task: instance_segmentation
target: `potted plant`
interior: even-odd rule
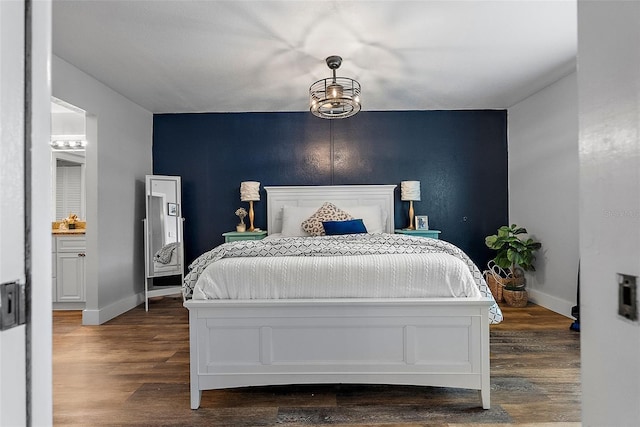
[[[497,251],[496,256],[492,261],[498,268],[491,268],[490,272],[503,288],[502,295],[509,306],[525,307],[528,299],[524,271],[534,271],[535,252],[542,247],[541,243],[529,238],[518,237],[528,233],[525,228],[513,224],[510,226],[501,226],[496,234],[485,237],[485,242],[488,247]]]

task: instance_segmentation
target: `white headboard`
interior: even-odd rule
[[[339,186],[265,186],[267,197],[267,229],[269,234],[280,233],[282,229],[282,207],[287,206],[315,206],[319,207],[325,202],[331,202],[341,207],[377,205],[386,213],[385,233],[394,233],[394,190],[397,185],[341,185]]]

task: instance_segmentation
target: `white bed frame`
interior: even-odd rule
[[[331,383],[389,384],[451,387],[479,390],[483,409],[490,409],[489,323],[488,310],[493,301],[487,298],[427,298],[423,299],[317,299],[275,300],[188,300],[183,304],[189,309],[191,408],[198,409],[202,390],[265,385]],[[378,204],[387,212],[386,231],[394,233],[394,185],[357,185],[353,186],[318,186],[266,187],[269,234],[281,231],[281,206],[319,206],[327,200],[341,207]]]

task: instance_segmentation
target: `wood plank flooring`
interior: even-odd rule
[[[143,305],[101,326],[81,326],[81,313],[57,311],[53,313],[53,382],[54,424],[62,426],[304,426],[326,425],[337,426],[480,426],[484,425],[579,426],[581,408],[579,334],[569,330],[571,320],[530,303],[526,308],[503,307],[505,322],[491,327],[492,409],[481,410],[477,391],[429,387],[338,385],[280,386],[204,391],[200,410],[192,411],[189,407],[189,355],[187,310],[182,307],[180,298],[166,297],[150,303],[150,312],[145,312]]]

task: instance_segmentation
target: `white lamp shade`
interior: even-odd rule
[[[401,181],[401,201],[421,201],[420,185],[420,181]]]
[[[241,201],[260,201],[259,187],[260,189],[260,182],[252,181],[246,181],[241,183],[240,190]]]

